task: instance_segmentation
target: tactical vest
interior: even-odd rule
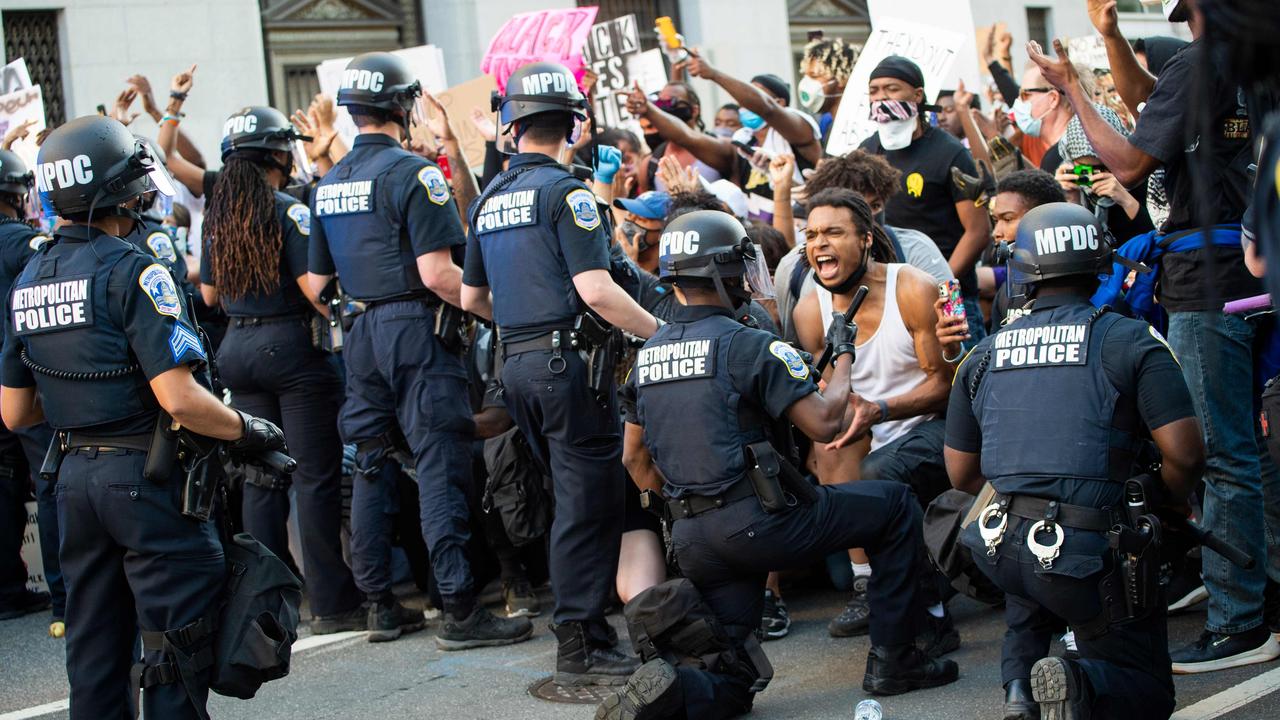
[[[548,159],[543,163],[538,163],[520,164],[497,176],[470,214],[472,232],[477,236],[482,252],[486,274],[493,293],[494,318],[504,332],[503,341],[515,340],[511,330],[572,328],[575,316],[584,310],[561,252],[553,215],[564,200],[560,193],[553,191],[553,185],[571,175],[564,167]],[[516,159],[528,159],[527,154]]]
[[[972,405],[982,431],[981,470],[1000,492],[1016,494],[1034,483],[1043,495],[1046,479],[1059,500],[1071,497],[1071,481],[1084,480],[1123,482],[1129,475],[1134,427],[1114,427],[1120,393],[1105,373],[1102,360],[1102,343],[1108,329],[1121,320],[1121,315],[1099,312],[1084,302],[1035,311],[995,333],[988,353],[977,359],[981,375]],[[1121,413],[1119,418],[1132,418],[1132,413]]]
[[[417,163],[425,162],[418,156],[397,146],[372,145],[356,147],[319,182],[312,197],[313,221],[321,223],[331,256],[345,292],[360,301],[384,300],[402,296],[429,294],[418,274],[415,255],[394,198],[403,187],[395,182],[401,175],[391,173],[396,166],[407,160]]]
[[[0,216],[0,310],[7,316],[8,299],[12,285],[25,266],[27,261],[48,238],[36,232],[32,227],[21,221]],[[0,322],[0,342],[3,338],[5,330]]]
[[[62,236],[44,246],[19,276],[10,297],[12,341],[21,341],[30,362],[54,372],[34,371],[47,421],[56,429],[86,428],[113,423],[153,412],[159,407],[133,354],[123,327],[122,298],[109,295],[109,281],[118,264],[136,257],[140,251],[126,241],[95,231],[95,239],[85,242]],[[140,292],[132,278],[123,292]]]
[[[768,438],[765,427],[759,422],[743,422],[743,414],[757,419],[762,411],[744,412],[743,407],[754,405],[755,399],[741,397],[730,379],[728,364],[731,339],[738,333],[752,331],[728,316],[715,315],[689,323],[665,324],[639,351],[631,376],[636,388],[638,416],[644,429],[644,441],[667,481],[665,490],[673,499],[689,495],[715,495],[723,492],[747,475],[745,446]]]
[[[286,276],[284,261],[286,250],[282,242],[280,254],[276,260],[278,284],[269,291],[250,293],[238,298],[223,297],[221,301],[225,312],[231,316],[266,317],[289,315],[303,315],[307,312],[309,305],[299,289],[295,278]],[[278,190],[275,194],[275,212],[279,223],[284,227],[286,223],[296,222],[287,215],[290,208],[298,204],[296,199]]]

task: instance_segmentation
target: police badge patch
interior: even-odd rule
[[[449,189],[442,172],[438,167],[429,165],[421,169],[417,176],[419,181],[427,191],[428,198],[433,204],[443,205],[449,200]]]
[[[143,270],[139,278],[139,285],[147,294],[156,310],[160,314],[177,318],[181,313],[181,306],[173,278],[169,270],[161,264],[152,264]]]
[[[161,231],[157,231],[150,234],[146,239],[146,244],[152,254],[158,258],[171,262],[176,261],[176,252],[174,248],[172,240],[167,233]]]
[[[298,203],[292,205],[287,209],[286,214],[293,222],[301,234],[305,236],[310,236],[311,214],[309,208],[305,205]]]
[[[789,375],[798,380],[808,379],[810,372],[809,367],[797,351],[787,343],[780,341],[773,341],[769,347],[769,351],[786,365]]]
[[[601,222],[595,195],[587,189],[578,189],[569,193],[566,197],[566,202],[572,211],[575,224],[586,230],[593,230],[599,227]]]

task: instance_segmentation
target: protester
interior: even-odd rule
[[[802,109],[816,116],[824,146],[827,141],[858,53],[857,48],[841,38],[830,38],[820,37],[812,40],[805,46],[799,69],[802,76],[797,89],[799,103]]]

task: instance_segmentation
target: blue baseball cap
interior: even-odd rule
[[[623,198],[613,200],[614,206],[632,213],[642,218],[653,220],[664,220],[671,203],[671,198],[668,193],[659,191],[648,191],[633,199]]]

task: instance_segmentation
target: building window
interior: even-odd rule
[[[316,94],[320,92],[320,88],[314,65],[286,65],[284,69],[284,82],[283,103],[281,107],[307,109]]]
[[[1028,7],[1026,10],[1029,40],[1038,42],[1048,53],[1051,49],[1050,38],[1051,9],[1040,7]]]
[[[24,58],[33,83],[41,86],[47,125],[53,128],[65,122],[65,111],[61,73],[58,21],[58,11],[4,11],[0,16],[3,22],[6,62],[11,62],[20,57]]]

